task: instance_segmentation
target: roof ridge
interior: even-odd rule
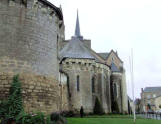
[[[161,88],[161,86],[156,87],[158,86],[154,87],[153,86],[151,87],[145,87],[145,89],[148,88]]]
[[[106,61],[109,55],[109,53],[107,52],[103,52],[105,53],[96,53],[100,56]]]
[[[82,59],[80,58],[84,59],[82,58],[87,59],[95,59],[94,57],[90,52],[85,46],[82,41],[79,40],[81,39],[74,37],[69,41],[70,42],[66,44],[60,52],[59,56],[61,57],[59,58],[78,58]]]
[[[102,64],[105,64],[105,62],[104,58],[101,56],[95,51],[91,48],[89,48],[84,45],[86,48],[95,54],[103,60],[100,61],[104,61]]]
[[[108,52],[97,52],[100,53],[110,53]]]

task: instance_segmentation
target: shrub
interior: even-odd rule
[[[73,111],[63,111],[62,113],[61,111],[61,115],[65,117],[74,117],[75,115]]]
[[[0,104],[0,118],[5,118],[8,112],[8,101],[7,100],[3,100]]]
[[[52,113],[50,117],[51,117],[50,120],[51,120],[51,124],[67,124],[67,122],[65,118],[58,113]]]
[[[50,115],[47,115],[46,118],[46,124],[51,124],[51,120]]]
[[[94,115],[94,113],[93,112],[89,112],[88,115]]]
[[[9,111],[8,111],[9,113],[7,114],[11,115],[9,116],[15,118],[22,110],[23,112],[23,106],[22,97],[21,88],[21,84],[19,80],[19,76],[17,75],[13,77],[13,82],[12,82],[9,94],[8,103],[8,107]]]
[[[98,115],[104,114],[102,106],[100,102],[96,96],[95,104],[94,109],[94,111],[93,109],[94,114],[100,114]]]
[[[20,77],[17,75],[13,77],[13,81],[11,85],[10,91],[9,92],[9,96],[7,100],[4,100],[0,102],[0,120],[2,120],[2,123],[5,124],[9,123],[10,122],[16,121],[16,124],[65,124],[67,123],[65,119],[60,114],[54,113],[49,116],[45,116],[44,113],[39,112],[34,114],[28,114],[24,112],[22,98],[21,88],[21,84],[18,77]]]
[[[17,120],[16,123],[19,124],[45,124],[46,121],[44,113],[39,112],[34,114],[27,114],[23,112],[24,113],[22,113],[15,119]],[[46,124],[51,124],[49,122],[51,121],[49,120],[50,121]]]
[[[151,105],[149,104],[147,104],[148,111],[149,110],[151,109]]]
[[[22,95],[21,92],[21,84],[18,77],[20,76],[17,75],[13,77],[13,81],[12,81],[9,93],[9,95],[8,99],[1,102],[0,107],[0,114],[3,119],[8,120],[12,118],[13,118],[13,119],[17,117],[21,111],[23,111]]]
[[[23,112],[23,113],[20,114],[17,118],[16,124],[67,124],[67,122],[65,118],[63,117],[58,113],[53,113],[50,115],[46,116],[42,113],[41,112],[33,114],[27,114]]]
[[[112,108],[112,112],[115,113],[119,114],[119,109],[117,101],[113,101]]]

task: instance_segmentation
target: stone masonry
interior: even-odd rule
[[[50,113],[56,111],[60,111],[62,108],[66,111],[68,106],[66,96],[66,85],[59,85],[58,77],[59,73],[58,50],[58,42],[64,39],[64,29],[63,18],[61,10],[52,4],[45,0],[25,0],[27,1],[19,0],[0,0],[0,95],[0,100],[7,98],[11,82],[14,75],[19,74],[22,85],[22,89],[24,106],[26,112],[37,111],[41,111],[49,114]],[[60,98],[64,95],[63,99]]]
[[[57,55],[58,55],[57,51],[58,45],[58,38],[64,34],[59,34],[61,28],[62,18],[58,16],[58,12],[57,12],[50,6],[46,3],[42,2],[44,0],[27,0],[27,3],[24,5],[21,1],[23,0],[1,0],[0,3],[0,63],[4,63],[1,61],[5,61],[6,64],[11,64],[8,68],[4,64],[0,65],[2,68],[1,73],[2,71],[9,72],[17,72],[22,71],[28,73],[30,71],[37,74],[53,76],[54,78],[58,79],[58,75],[59,69]],[[14,61],[18,64],[15,66],[10,63]],[[7,61],[3,60],[7,57]],[[25,63],[25,65],[22,64]]]
[[[60,90],[63,87],[60,87],[58,81],[52,78],[53,77],[48,77],[39,75],[27,74],[20,74],[19,77],[21,83],[22,89],[23,100],[24,106],[26,112],[34,112],[39,111],[44,112],[48,114],[55,111],[60,111],[61,107],[65,110],[68,110],[67,105],[65,105],[61,104]],[[0,99],[6,99],[8,96],[10,85],[12,81],[14,74],[15,73],[0,73]],[[64,88],[67,86],[63,86]],[[66,102],[68,101],[64,101],[64,103]]]
[[[91,47],[91,40],[84,39],[80,32],[79,21],[78,14],[77,18],[75,34],[71,40],[65,40],[65,29],[62,11],[61,9],[55,6],[46,0],[0,0],[0,95],[0,100],[7,99],[11,82],[14,75],[19,74],[22,85],[23,100],[24,106],[26,112],[39,111],[44,112],[48,114],[57,111],[67,111],[71,110],[78,113],[82,104],[86,113],[92,113],[96,97],[99,99],[105,113],[109,113],[112,112],[111,106],[112,102],[111,89],[113,89],[113,83],[117,84],[117,90],[118,94],[117,102],[119,105],[120,112],[125,113],[127,112],[127,101],[125,73],[122,62],[117,53],[112,50],[110,53],[96,53]]]
[[[110,71],[108,67],[102,64],[96,64],[93,60],[83,59],[66,59],[66,60],[62,62],[62,68],[65,73],[66,71],[66,73],[69,78],[69,90],[70,94],[69,105],[70,103],[69,109],[75,112],[75,113],[79,113],[80,106],[82,106],[84,107],[84,111],[87,113],[93,112],[93,108],[95,103],[95,99],[96,97],[100,100],[105,113],[107,113],[111,112],[111,106],[110,87],[110,81],[109,74],[110,76]],[[77,76],[79,76],[80,80],[80,89],[81,90],[77,91]],[[95,81],[95,92],[92,92],[92,80],[93,76],[95,79],[94,78]]]

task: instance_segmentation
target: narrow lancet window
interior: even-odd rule
[[[117,96],[117,86],[114,82],[114,96]]]
[[[92,93],[95,93],[95,79],[96,78],[92,77]]]
[[[77,91],[80,91],[80,86],[79,75],[77,75]]]

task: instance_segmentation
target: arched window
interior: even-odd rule
[[[80,84],[79,79],[79,75],[77,75],[77,83],[76,81],[77,85],[77,91],[80,91]]]
[[[112,62],[114,62],[114,57],[111,58]]]
[[[114,82],[114,96],[117,96],[117,86]]]
[[[92,83],[91,81],[92,85],[92,93],[95,93],[95,79],[96,78],[92,77]]]
[[[67,76],[67,86],[69,98],[71,97],[70,87],[69,80],[69,76]]]

